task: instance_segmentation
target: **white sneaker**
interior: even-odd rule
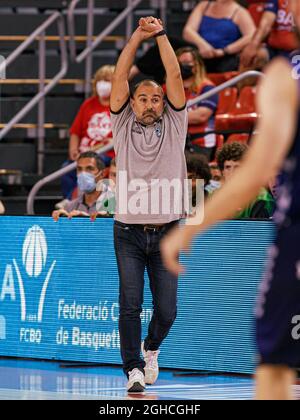
[[[153,351],[147,350],[149,351],[145,351],[144,346],[144,342],[142,342],[141,348],[144,359],[146,365],[144,369],[145,371],[145,383],[151,385],[155,383],[157,379],[159,374],[158,357],[158,356],[160,352],[159,350]]]
[[[63,200],[55,204],[55,208],[58,209],[63,209],[72,201],[68,199],[63,199]]]
[[[127,392],[131,392],[135,393],[144,392],[145,388],[145,377],[142,371],[137,368],[132,369],[134,370],[128,372],[129,377],[127,385]]]

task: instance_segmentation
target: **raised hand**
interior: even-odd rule
[[[141,18],[139,22],[139,26],[135,32],[133,36],[138,38],[140,42],[141,42],[154,37],[157,34],[163,30],[162,20],[152,17],[147,17],[145,18]]]
[[[147,32],[152,33],[156,32],[157,33],[163,30],[163,25],[161,20],[150,16],[151,17],[141,18],[139,21],[139,25],[143,30]]]

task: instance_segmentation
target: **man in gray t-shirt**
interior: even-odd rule
[[[158,376],[158,364],[157,360],[161,343],[166,337],[176,317],[177,305],[177,278],[166,270],[162,262],[159,245],[162,238],[184,215],[189,202],[185,181],[187,177],[184,150],[188,123],[184,88],[179,65],[174,51],[169,42],[160,20],[151,17],[140,20],[138,29],[134,33],[119,58],[113,79],[111,98],[111,108],[112,128],[116,154],[117,172],[116,212],[114,230],[115,249],[120,279],[120,312],[119,323],[121,350],[124,371],[128,377],[127,392],[144,392],[145,384],[153,384]],[[147,80],[136,86],[130,98],[128,78],[138,48],[143,41],[155,37],[166,72],[166,101],[162,87],[153,81]],[[141,345],[141,323],[140,314],[142,310],[145,268],[147,269],[153,298],[154,309],[147,336],[142,344],[143,360],[140,355]]]
[[[102,203],[106,196],[107,190],[106,185],[103,180],[105,172],[105,165],[98,155],[92,151],[88,151],[80,154],[77,160],[77,177],[79,194],[77,198],[71,201],[61,209],[53,211],[52,216],[55,221],[58,221],[59,217],[64,216],[70,218],[84,216],[93,216],[95,218],[104,208],[100,207],[100,198]]]

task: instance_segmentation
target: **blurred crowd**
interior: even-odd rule
[[[213,1],[200,1],[193,10],[187,21],[182,34],[178,34],[178,38],[169,38],[176,53],[181,70],[187,102],[215,89],[212,75],[230,72],[243,72],[249,70],[263,70],[270,60],[279,56],[289,56],[296,48],[293,19],[289,7],[289,0],[269,0],[265,2],[239,2],[232,0],[217,0]],[[99,216],[112,216],[114,212],[115,198],[116,158],[113,150],[97,156],[97,150],[108,144],[113,144],[109,106],[114,66],[107,65],[100,68],[94,75],[92,96],[84,101],[70,129],[69,156],[64,166],[76,161],[78,169],[63,176],[62,183],[63,199],[52,214],[55,221],[60,217],[88,216],[94,219]],[[189,123],[186,141],[186,152],[188,175],[193,181],[193,195],[195,195],[195,179],[204,179],[205,200],[227,182],[247,151],[248,145],[238,142],[218,144],[215,126],[215,118],[219,105],[219,95],[213,94],[207,98],[188,108]],[[157,46],[151,44],[142,57],[138,58],[131,70],[130,81],[132,85],[144,78],[152,78],[164,87],[165,74]],[[270,180],[270,183],[263,188],[254,202],[245,209],[237,209],[236,218],[271,218],[274,210],[276,194],[276,180]]]

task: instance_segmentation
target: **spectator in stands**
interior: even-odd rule
[[[191,14],[182,33],[185,40],[192,43],[197,46],[201,56],[205,61],[205,65],[208,73],[220,73],[228,71],[236,71],[239,67],[239,55],[250,41],[255,31],[255,25],[249,12],[235,1],[231,0],[218,0],[214,1],[201,1]]]
[[[216,136],[213,132],[215,128],[215,115],[218,104],[218,95],[214,95],[209,98],[188,109],[188,119],[189,123],[188,130],[187,149],[194,152],[204,154],[208,160],[212,159],[215,150],[216,142]],[[190,100],[213,89],[215,85],[207,78],[203,61],[200,56],[197,49],[189,47],[184,47],[176,51],[176,55],[180,64],[185,91],[186,99]],[[205,132],[211,132],[211,134],[204,135]]]
[[[222,174],[220,169],[216,161],[214,161],[209,164],[209,165],[212,177],[212,181],[213,180],[217,182],[221,182],[222,180]]]
[[[111,82],[113,73],[115,68],[114,66],[107,65],[99,68],[94,77],[93,84],[93,95],[83,103],[74,121],[70,130],[71,136],[69,146],[69,160],[63,165],[66,166],[76,160],[80,153],[90,150],[96,150],[108,143],[112,138],[111,122],[109,105],[111,89]],[[71,200],[73,192],[77,184],[76,172],[75,170],[62,177],[62,189],[64,200],[56,205],[57,208],[63,207]],[[113,150],[103,155],[104,161],[107,165],[114,156]]]
[[[289,56],[290,53],[297,48],[297,43],[294,31],[295,26],[293,16],[290,9],[290,0],[268,0],[265,6],[265,10],[263,14],[259,25],[250,43],[245,48],[241,56],[241,63],[244,68],[262,68],[265,63],[276,56]],[[267,45],[265,48],[262,44],[267,37]]]
[[[103,179],[104,175],[105,166],[103,162],[95,152],[90,151],[81,153],[77,161],[77,169],[78,185],[80,193],[78,198],[66,204],[64,208],[53,211],[52,216],[56,222],[60,216],[66,216],[69,218],[81,216],[86,216],[88,217],[97,212],[97,201],[101,198],[102,190],[100,182]]]
[[[209,166],[206,157],[196,154],[186,153],[187,171],[188,179],[192,180],[192,206],[195,207],[200,203],[197,203],[197,198],[199,199],[201,197],[197,197],[197,180],[203,180],[204,184],[204,196],[207,197],[208,193],[206,189],[211,179],[211,174]]]
[[[147,50],[145,54],[136,61],[135,65],[132,66],[129,78],[131,81],[133,78],[146,76],[148,78],[152,78],[162,86],[165,82],[165,78],[166,76],[165,69],[162,62],[159,51],[158,46],[155,44]],[[169,37],[170,43],[175,51],[180,48],[192,45],[179,38]]]
[[[210,194],[217,189],[219,189],[222,185],[222,174],[220,169],[218,166],[217,162],[214,161],[209,163],[209,166],[211,174],[211,179],[209,183],[206,188],[206,191]]]
[[[225,183],[230,179],[234,172],[240,165],[242,159],[248,148],[246,145],[235,142],[224,146],[217,155],[218,165],[222,172],[223,178]],[[272,217],[275,207],[275,201],[270,191],[266,188],[262,188],[259,194],[253,202],[251,202],[247,208],[237,210],[236,218],[240,219],[243,218],[268,218]]]

